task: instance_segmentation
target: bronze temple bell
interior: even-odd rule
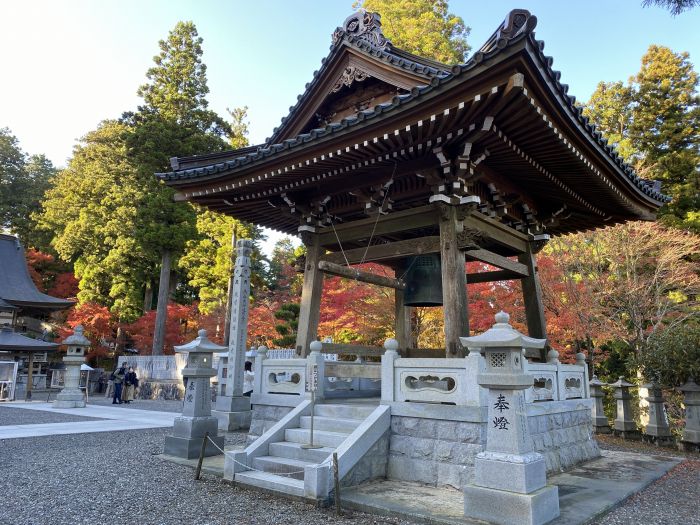
[[[406,284],[406,288],[404,292],[404,306],[410,306],[431,307],[443,305],[441,266],[441,262],[439,254],[428,254],[407,258],[406,263],[407,271],[404,279]]]

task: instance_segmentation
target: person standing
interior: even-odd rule
[[[114,371],[114,387],[113,404],[122,404],[122,392],[123,384],[127,371],[125,367],[127,363],[124,363]]]
[[[246,360],[244,367],[243,396],[250,397],[252,394],[254,387],[254,374],[252,370],[252,362]]]
[[[138,379],[133,367],[129,367],[128,371],[125,376],[124,381],[124,387],[122,397],[123,401],[127,404],[134,400],[136,387],[138,386]]]

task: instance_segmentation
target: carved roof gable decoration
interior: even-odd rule
[[[357,66],[347,66],[341,75],[330,90],[330,93],[334,93],[340,91],[345,86],[350,87],[355,82],[360,82],[365,80],[370,77],[369,73]]]
[[[336,45],[342,40],[344,35],[366,41],[374,47],[383,50],[391,46],[391,42],[384,36],[381,30],[381,16],[376,13],[372,13],[361,9],[347,17],[344,22],[342,28],[337,28],[333,34],[332,39],[334,45]]]

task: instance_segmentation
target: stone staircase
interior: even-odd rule
[[[314,406],[314,445],[320,445],[320,448],[308,449],[301,446],[310,442],[311,416],[301,416],[299,427],[287,428],[284,432],[284,441],[270,443],[268,455],[253,458],[251,466],[254,469],[236,473],[234,479],[238,483],[298,497],[304,497],[304,468],[324,462],[373,411],[376,407],[372,406],[332,404],[319,404]]]

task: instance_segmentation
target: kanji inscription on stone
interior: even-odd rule
[[[502,413],[504,409],[505,410],[509,410],[510,409],[509,404],[504,395],[500,394],[499,394],[496,402],[493,407],[497,410]]]
[[[507,419],[507,418],[502,416],[500,417],[495,417],[493,420],[494,428],[496,428],[500,430],[508,430],[508,426],[510,423]]]

